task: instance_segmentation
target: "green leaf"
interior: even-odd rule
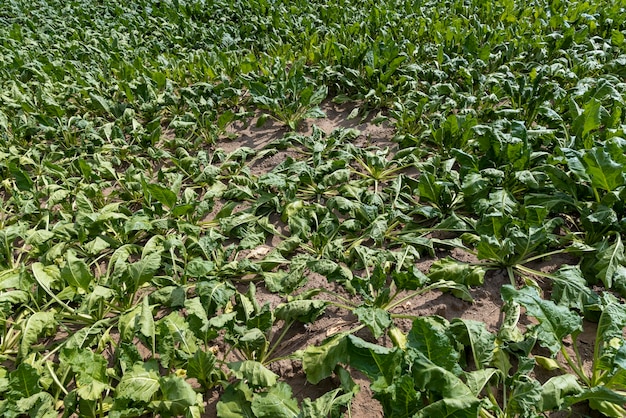
[[[169,209],[173,208],[176,204],[177,200],[177,196],[174,192],[169,189],[158,184],[148,184],[147,189],[151,196],[162,204]]]
[[[130,289],[133,293],[140,288],[144,283],[149,282],[160,267],[161,261],[161,254],[154,252],[142,257],[142,259],[128,266],[128,273],[132,281],[131,284]]]
[[[373,381],[372,386],[372,390],[379,391],[383,391],[394,382],[400,372],[400,367],[402,359],[402,350],[389,348],[367,342],[353,335],[348,335],[349,347],[349,362],[351,366],[361,371]]]
[[[93,401],[101,398],[103,392],[109,387],[106,372],[107,363],[104,357],[95,353],[89,349],[84,349],[74,348],[72,349],[64,349],[61,353],[61,361],[70,367],[75,374],[76,392],[81,399],[89,400]]]
[[[139,322],[139,331],[150,343],[154,354],[155,346],[156,332],[154,318],[152,313],[152,309],[149,303],[149,296],[145,295],[143,299],[140,315],[137,319]]]
[[[494,368],[485,368],[487,369],[482,369],[464,373],[466,384],[471,391],[475,396],[479,396],[485,387],[500,371]]]
[[[428,317],[418,317],[413,321],[412,328],[407,337],[408,348],[418,351],[435,364],[448,370],[452,370],[458,367],[458,362],[461,354],[456,350],[448,332],[448,323],[444,318],[433,316]]]
[[[351,392],[338,396],[342,388],[338,388],[324,394],[313,401],[306,397],[302,402],[302,418],[334,417],[339,415],[339,408],[348,404],[353,398],[354,394]],[[358,390],[359,386],[354,385]]]
[[[22,332],[18,353],[18,357],[25,358],[31,350],[32,346],[36,344],[39,338],[43,335],[52,335],[55,331],[57,327],[57,322],[54,313],[49,311],[39,311],[30,316],[21,326]]]
[[[251,385],[257,387],[269,387],[276,384],[279,375],[277,375],[268,369],[262,364],[258,362],[250,360],[229,363],[229,367],[237,378],[246,380]]]
[[[255,395],[252,401],[251,408],[256,417],[261,418],[269,417],[290,418],[296,418],[299,414],[298,402],[292,398],[292,391],[290,386],[284,382],[278,382],[276,385],[271,387],[269,391],[260,393]]]
[[[227,281],[210,280],[212,281],[202,281],[197,284],[196,291],[202,302],[202,304],[208,315],[215,313],[219,309],[224,308],[231,298],[235,293],[235,289]]]
[[[522,374],[513,384],[513,389],[510,394],[509,403],[509,410],[522,416],[527,416],[537,412],[537,407],[540,403],[542,399],[541,394],[541,386],[538,381]]]
[[[458,418],[474,418],[478,416],[478,410],[481,402],[476,397],[470,396],[464,396],[466,397],[447,398],[441,399],[423,408],[412,417],[415,418],[420,418],[439,417],[443,418],[447,417]]]
[[[485,268],[460,262],[449,257],[440,259],[431,265],[428,276],[432,282],[443,281],[450,281],[468,286],[472,286],[481,285],[484,281],[484,276],[486,272]]]
[[[221,418],[257,418],[251,409],[252,391],[242,382],[237,383],[239,384],[227,386],[217,405],[217,415]]]
[[[9,374],[9,380],[10,396],[15,399],[27,398],[37,393],[41,392],[41,387],[39,383],[40,376],[36,369],[28,363],[20,363],[17,368]]]
[[[463,345],[470,347],[476,367],[480,369],[488,366],[491,362],[495,348],[495,342],[496,336],[490,333],[487,329],[485,323],[472,320],[468,320],[456,318],[452,320],[450,330]]]
[[[347,363],[348,359],[348,346],[345,334],[340,334],[326,341],[320,346],[309,345],[301,354],[303,367],[309,383],[316,384],[325,378],[329,377],[332,373],[338,363]]]
[[[193,357],[189,359],[187,369],[189,377],[195,378],[207,388],[212,386],[214,380],[213,376],[219,376],[219,372],[215,367],[216,359],[214,354],[211,351],[197,350]]]
[[[359,321],[366,325],[371,331],[375,338],[379,338],[392,323],[392,320],[389,312],[380,308],[368,306],[360,306],[353,310],[353,313],[358,317]]]
[[[124,373],[119,383],[116,388],[115,396],[124,399],[129,399],[138,402],[150,402],[159,389],[159,379],[160,379],[158,367],[156,361],[150,361],[145,363],[138,363],[133,365],[132,369]]]
[[[328,302],[320,300],[295,300],[283,304],[279,304],[276,308],[275,313],[276,318],[285,321],[296,320],[302,323],[308,323],[312,322],[323,313],[328,303]]]
[[[615,242],[607,248],[604,248],[596,254],[597,261],[593,268],[597,271],[596,277],[604,284],[607,289],[611,289],[613,286],[613,280],[616,273],[620,267],[626,264],[626,257],[624,253],[624,247],[620,235],[616,235]]]
[[[427,391],[438,394],[442,398],[468,398],[473,397],[472,392],[468,386],[459,378],[449,371],[436,365],[425,357],[421,352],[414,350],[410,352],[411,365],[412,364],[411,370],[415,385],[420,391]]]
[[[197,400],[196,393],[190,384],[180,377],[173,375],[165,377],[161,377],[159,381],[160,390],[162,394],[162,399],[152,402],[159,410],[175,416],[184,415],[189,408],[197,404]]]
[[[582,331],[582,320],[580,316],[563,306],[557,306],[554,302],[543,300],[534,287],[527,287],[517,290],[510,285],[504,285],[501,290],[503,299],[507,302],[515,302],[525,307],[527,311],[527,315],[534,317],[539,321],[538,328],[538,337],[542,346],[548,349],[554,355],[559,351],[563,344],[563,340],[566,336],[578,331]]]
[[[34,183],[30,176],[26,173],[19,167],[15,164],[11,162],[11,163],[7,164],[9,170],[13,176],[16,184],[17,188],[22,191],[30,191]]]
[[[584,391],[566,398],[568,405],[584,401],[589,401],[590,407],[602,413],[606,416],[613,418],[624,418],[626,411],[621,405],[626,405],[626,395],[614,391],[604,386],[594,386],[594,387],[582,390]]]
[[[587,172],[591,180],[592,187],[600,188],[609,192],[624,184],[623,166],[613,160],[609,154],[603,149],[593,148],[585,153],[583,157]]]
[[[75,252],[70,250],[66,255],[66,261],[65,265],[61,270],[61,277],[65,280],[72,286],[76,288],[80,288],[88,292],[90,287],[90,283],[94,279],[86,263],[81,259],[76,256]]]
[[[581,312],[586,313],[593,307],[598,307],[600,304],[600,297],[588,287],[581,270],[579,266],[563,265],[557,272],[553,273],[552,281],[553,285],[551,297],[556,304],[576,309]]]
[[[575,376],[571,374],[566,374],[553,377],[543,384],[541,391],[541,402],[538,407],[538,411],[547,411],[564,409],[563,408],[566,404],[566,397],[582,393],[583,389],[578,382]]]

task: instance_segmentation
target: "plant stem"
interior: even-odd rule
[[[277,339],[272,343],[272,348],[265,354],[261,360],[261,363],[266,363],[266,358],[267,360],[270,356],[280,344],[287,333],[291,326],[295,321],[293,319],[288,322],[286,322],[281,333]]]
[[[522,263],[526,264],[536,260],[542,259],[550,256],[559,254],[564,253],[568,250],[565,249],[558,249],[560,250],[555,250],[547,253],[541,254],[525,259]]]
[[[574,363],[564,347],[564,345],[561,345],[561,347],[560,351],[563,356],[568,364],[569,366],[574,372],[586,385],[591,386],[591,382],[590,380],[578,366]]]
[[[349,305],[353,306],[352,310],[353,309],[356,307],[352,302],[346,298],[343,297],[334,292],[324,289],[320,289],[322,293],[325,293],[337,298],[338,299],[344,302]]]
[[[507,266],[506,270],[510,281],[512,286],[515,287],[515,277],[513,269],[511,266]]]

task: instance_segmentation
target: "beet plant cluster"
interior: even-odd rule
[[[204,0],[7,0],[0,2],[0,416],[59,417],[209,416],[209,406],[220,417],[348,417],[360,388],[354,381],[356,372],[370,380],[371,391],[386,417],[543,417],[554,412],[626,417],[626,255],[624,245],[626,229],[626,5],[623,1],[535,0],[360,1]],[[494,331],[481,321],[400,312],[399,307],[429,292],[448,292],[467,302],[498,271],[511,281],[501,288],[501,320]],[[350,120],[389,125],[394,133],[383,141],[363,141],[359,129],[339,126],[328,133],[316,125],[334,104],[351,108]],[[355,320],[322,340],[290,350],[281,344],[290,334],[311,328],[332,310]],[[331,379],[335,388],[320,396],[300,398],[271,364],[288,360],[299,366],[312,386]],[[244,145],[240,133],[249,124],[283,126],[279,136],[258,146]],[[578,337],[590,323],[598,329],[588,357],[581,351]],[[537,263],[553,256],[568,261],[550,271],[538,270]],[[324,278],[328,286],[310,286],[312,276]],[[280,161],[265,171],[257,168],[272,158]],[[417,265],[428,258],[434,263],[424,272]],[[260,303],[261,290],[275,302]]]

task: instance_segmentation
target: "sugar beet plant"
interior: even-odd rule
[[[111,1],[7,0],[0,3],[0,413],[6,417],[257,416],[304,417],[355,416],[362,392],[355,380],[357,370],[369,380],[371,392],[387,417],[538,417],[552,414],[626,416],[626,255],[624,247],[626,207],[625,69],[626,6],[620,1],[347,1],[267,1],[139,0],[126,4]],[[427,294],[446,292],[469,303],[499,271],[511,281],[501,289],[501,320],[496,324],[460,318],[421,314],[409,304]],[[281,366],[287,364],[319,389],[314,396],[295,392]],[[246,139],[239,129],[260,130],[269,117],[281,130],[260,144]],[[360,122],[385,123],[389,138],[362,135]],[[314,126],[324,116],[337,125],[335,130]],[[338,321],[329,331],[318,326],[330,316]],[[336,105],[349,108],[342,120],[335,120]],[[547,270],[537,263],[552,258],[559,265]],[[582,335],[596,334],[590,349]]]

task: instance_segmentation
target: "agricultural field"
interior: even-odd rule
[[[0,416],[7,417],[483,417],[626,417],[626,3],[622,0],[447,1],[295,0],[4,0],[0,2]]]

